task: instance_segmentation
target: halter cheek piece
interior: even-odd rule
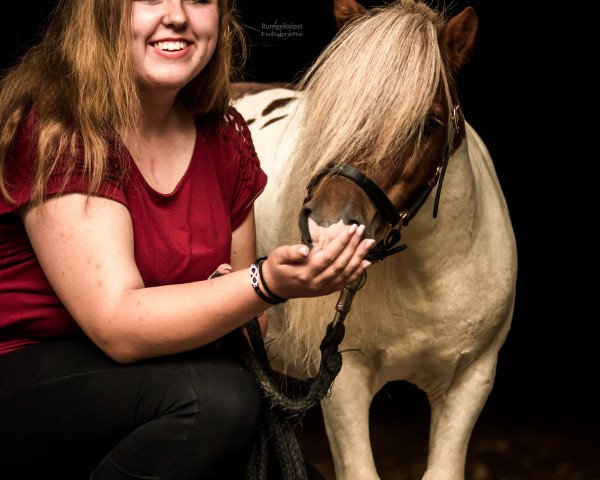
[[[326,175],[341,175],[355,182],[367,195],[388,223],[388,230],[383,240],[379,241],[369,252],[365,258],[373,263],[381,261],[387,257],[408,248],[405,244],[395,247],[401,238],[401,229],[412,220],[426,200],[435,186],[438,185],[433,208],[433,218],[437,218],[442,185],[451,152],[455,134],[460,133],[459,111],[460,105],[456,104],[452,109],[452,113],[449,119],[445,142],[440,161],[433,176],[427,183],[420,194],[410,207],[399,212],[383,191],[372,180],[359,170],[347,164],[336,166],[332,164],[327,166],[313,178],[307,187],[308,194],[303,203],[305,204],[311,199],[314,189]]]

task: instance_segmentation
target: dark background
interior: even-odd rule
[[[571,50],[560,50],[568,28],[576,35],[577,27],[572,24],[567,11],[540,10],[541,2],[520,2],[518,9],[508,8],[505,3],[485,0],[449,1],[448,11],[455,14],[471,4],[475,9],[480,20],[477,43],[470,60],[457,77],[459,94],[467,120],[475,127],[489,148],[511,212],[519,252],[519,270],[516,305],[512,328],[500,355],[495,387],[479,423],[508,424],[519,430],[541,425],[548,432],[565,432],[566,438],[588,439],[598,446],[598,394],[592,392],[598,378],[595,300],[596,266],[591,255],[592,233],[581,227],[584,192],[594,188],[595,176],[585,173],[586,165],[597,161],[597,153],[589,152],[580,138],[594,133],[585,122],[575,114],[570,105],[580,102],[572,95],[579,88],[577,63]],[[249,81],[295,81],[335,34],[331,0],[306,0],[300,3],[269,0],[238,0],[239,13],[247,31],[250,49],[244,77]],[[18,6],[13,2],[3,6],[5,18],[12,27],[2,30],[2,67],[7,68],[34,41],[52,1],[31,1]],[[261,37],[261,23],[271,24],[276,22],[302,24],[301,37],[278,39]],[[387,402],[403,395],[421,402],[420,396],[404,384],[386,386]],[[595,217],[588,217],[582,221],[593,222]]]

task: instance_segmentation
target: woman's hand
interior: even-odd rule
[[[375,242],[371,239],[360,240],[365,230],[364,226],[352,225],[344,228],[330,239],[323,235],[310,251],[305,245],[282,246],[272,251],[263,265],[263,277],[270,290],[277,295],[286,298],[323,296],[340,290],[348,284],[358,279],[371,263],[363,259]]]

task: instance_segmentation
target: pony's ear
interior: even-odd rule
[[[348,22],[365,11],[367,9],[355,0],[334,0],[334,11],[336,22],[339,30]]]
[[[441,30],[439,37],[440,47],[453,73],[466,63],[474,43],[478,27],[478,19],[473,7],[467,7],[460,13],[448,20]]]

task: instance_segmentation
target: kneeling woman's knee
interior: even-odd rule
[[[210,441],[214,440],[217,444],[230,442],[243,444],[249,442],[257,430],[262,402],[262,398],[257,380],[241,364],[229,359],[203,359],[200,363],[169,364],[166,370],[160,369],[152,371],[151,378],[147,379],[150,386],[149,391],[156,394],[148,403],[147,411],[164,419],[170,418],[169,424],[173,424],[173,429],[192,442],[196,440]]]
[[[185,415],[193,424],[186,432],[186,439],[179,450],[177,460],[174,464],[171,478],[183,479],[188,477],[186,471],[202,478],[240,478],[253,443],[256,439],[262,402],[262,398],[257,382],[251,374],[238,363],[225,359],[219,359],[213,362],[208,360],[192,367],[193,373],[180,388],[181,403],[188,407]],[[189,397],[190,390],[194,392],[194,398]]]
[[[199,401],[199,416],[210,417],[218,423],[217,427],[223,436],[228,436],[232,439],[243,442],[250,441],[257,430],[262,401],[260,390],[256,379],[246,370],[238,364],[233,363],[226,365],[207,390],[209,397],[205,397]]]

